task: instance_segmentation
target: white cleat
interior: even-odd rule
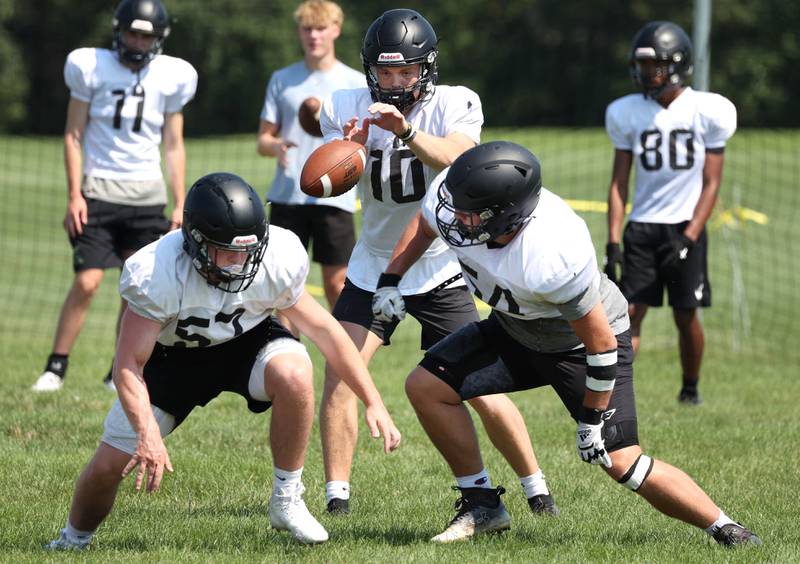
[[[302,497],[305,488],[301,485],[292,491],[273,492],[270,502],[269,509],[270,523],[273,529],[288,531],[300,542],[306,544],[315,544],[322,543],[328,540],[329,536],[327,532],[308,510]]]
[[[31,386],[31,390],[35,392],[50,392],[59,391],[63,386],[64,380],[53,372],[45,371],[37,380],[35,384]]]
[[[68,540],[64,530],[62,529],[58,538],[45,545],[43,548],[49,551],[79,551],[87,549],[89,546],[90,540],[85,542]]]
[[[457,514],[451,521],[446,530],[432,538],[431,542],[444,543],[467,540],[478,534],[494,532],[500,532],[510,529],[511,519],[499,496],[506,491],[501,486],[496,489],[468,488],[453,488],[461,490],[462,496],[456,503]]]

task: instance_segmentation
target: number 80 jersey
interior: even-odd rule
[[[194,96],[197,84],[197,72],[189,63],[181,59],[160,54],[137,73],[120,63],[116,53],[108,49],[82,48],[73,51],[68,55],[64,69],[64,77],[72,98],[89,103],[89,118],[84,137],[84,175],[119,180],[156,180],[162,178],[159,149],[165,113],[178,113]]]
[[[606,110],[606,130],[615,148],[632,152],[636,170],[635,191],[630,221],[672,224],[690,220],[702,189],[702,177],[706,151],[723,148],[736,129],[736,109],[729,100],[718,94],[696,91],[688,86],[666,109],[656,101],[641,94],[631,94],[613,101]]]
[[[349,264],[347,276],[354,284],[368,291],[375,291],[378,275],[385,269],[393,249],[404,229],[419,209],[430,183],[438,172],[425,164],[391,132],[371,124],[366,145],[368,160],[358,185],[363,213],[360,235]],[[415,104],[406,117],[407,121],[427,134],[443,138],[458,131],[479,144],[483,118],[482,108],[479,96],[467,87],[437,85],[433,93]],[[367,109],[374,103],[368,88],[338,90],[322,104],[321,126],[326,142],[342,138],[344,125],[352,118],[357,117],[359,127],[371,115]],[[403,278],[399,289],[405,295],[426,292],[459,271],[457,263],[441,241],[435,241],[422,258]]]

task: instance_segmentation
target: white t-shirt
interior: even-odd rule
[[[276,173],[268,194],[268,201],[284,204],[318,204],[335,207],[352,213],[355,209],[355,190],[333,198],[319,199],[307,195],[300,190],[300,179],[303,166],[309,155],[324,142],[322,138],[312,136],[305,132],[299,124],[298,109],[305,99],[314,96],[322,100],[336,90],[357,88],[365,85],[365,79],[363,74],[338,61],[333,68],[326,71],[312,71],[301,61],[272,73],[268,84],[261,116],[262,120],[279,125],[279,134],[284,140],[293,142],[296,146],[286,152],[287,167],[277,166]]]
[[[89,119],[84,136],[84,175],[117,180],[154,180],[162,178],[159,147],[166,113],[179,112],[194,96],[197,84],[197,72],[189,63],[181,59],[165,55],[159,55],[137,73],[120,63],[116,52],[107,49],[91,48],[79,48],[68,55],[64,69],[64,77],[72,98],[89,103]]]
[[[609,105],[606,112],[606,130],[615,148],[633,152],[636,171],[635,191],[630,221],[673,224],[690,220],[702,190],[702,174],[707,149],[722,149],[735,131],[737,118],[735,106],[722,95],[706,92],[699,92],[687,87],[667,108],[641,94],[631,94],[618,99]]]
[[[303,293],[309,267],[308,257],[298,238],[291,232],[276,226],[269,226],[269,241],[260,267],[251,285],[244,292],[228,293],[212,286],[194,268],[191,258],[183,249],[183,238],[181,230],[175,230],[138,251],[125,262],[119,285],[120,294],[128,303],[131,310],[137,314],[163,325],[157,341],[166,346],[212,346],[226,342],[256,326],[276,310],[293,306]]]
[[[363,213],[360,236],[349,262],[347,276],[357,286],[368,291],[374,291],[380,274],[387,266],[393,249],[404,229],[418,210],[429,185],[438,172],[424,164],[389,131],[371,125],[367,145],[367,163],[358,184]],[[441,138],[458,131],[479,144],[483,117],[481,102],[477,94],[467,88],[459,86],[436,86],[433,94],[414,105],[406,119],[420,130]],[[424,255],[402,279],[399,289],[403,295],[426,293],[460,271],[443,241],[435,241]],[[323,103],[321,125],[326,142],[342,138],[344,125],[353,117],[358,117],[359,124],[370,115],[367,109],[373,102],[368,88],[337,91]]]

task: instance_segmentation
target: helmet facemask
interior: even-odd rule
[[[118,52],[120,61],[131,66],[135,69],[140,69],[148,64],[163,51],[163,43],[170,33],[170,19],[163,4],[158,0],[123,0],[117,8],[112,22],[113,32],[112,49]],[[143,50],[127,45],[124,34],[130,31],[153,37],[154,39],[149,49]]]
[[[487,208],[471,211],[459,210],[454,206],[451,195],[446,187],[446,183],[442,181],[437,192],[438,202],[436,209],[436,217],[437,227],[443,239],[449,244],[456,247],[465,247],[482,245],[500,236],[511,232],[519,226],[520,222],[507,225],[505,229],[499,229],[498,220],[504,213],[498,208]],[[466,222],[457,217],[457,213],[467,216]]]
[[[631,62],[631,76],[638,87],[641,88],[645,96],[653,99],[657,99],[667,90],[673,88],[678,88],[682,86],[683,80],[675,62],[660,61],[653,57],[638,57]],[[652,68],[652,72],[643,72],[642,65],[642,61],[652,61],[656,63]],[[658,85],[655,79],[663,76],[664,80]],[[680,52],[674,55],[679,58],[677,62],[680,62]],[[641,48],[636,51],[645,50]]]
[[[433,49],[425,57],[405,60],[401,53],[383,53],[379,56],[377,61],[369,61],[362,52],[362,59],[368,86],[374,101],[392,105],[402,112],[409,110],[415,104],[429,94],[433,92],[437,77],[437,67],[436,60],[439,52]],[[397,88],[385,89],[380,86],[377,71],[379,66],[407,66],[419,63],[419,76],[417,81],[412,85],[406,88]]]
[[[192,229],[188,237],[184,237],[188,252],[192,258],[193,267],[213,286],[229,293],[236,293],[246,290],[255,278],[262,261],[268,242],[268,233],[260,241],[257,235],[236,236],[230,243],[214,241],[206,237],[197,229]],[[219,250],[241,253],[245,253],[246,257],[243,263],[223,266],[219,266],[216,262],[217,255]]]

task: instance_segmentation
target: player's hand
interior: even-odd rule
[[[277,160],[279,165],[283,168],[288,168],[288,158],[287,154],[289,149],[293,148],[297,146],[294,142],[288,140],[280,139],[276,143],[275,152],[277,156]]]
[[[159,488],[165,470],[172,472],[173,468],[166,448],[161,437],[158,425],[153,423],[154,430],[145,432],[140,435],[136,450],[128,463],[121,473],[124,479],[133,469],[137,467],[135,485],[137,491],[141,490],[142,484],[146,482],[146,491],[150,494]]]
[[[583,461],[592,464],[602,464],[607,468],[612,468],[612,463],[610,457],[607,453],[602,435],[603,421],[601,420],[599,424],[590,424],[579,421],[576,436],[576,445],[580,456]]]
[[[384,322],[401,321],[406,315],[406,309],[404,300],[399,291],[398,287],[401,277],[395,274],[382,273],[378,281],[377,288],[372,299],[372,311],[375,318]]]
[[[369,106],[368,111],[373,116],[368,120],[373,124],[380,128],[393,133],[396,135],[403,132],[408,128],[408,124],[403,114],[393,105],[377,102]]]
[[[376,405],[368,406],[365,410],[365,418],[372,438],[378,438],[383,437],[384,447],[384,452],[387,454],[399,447],[401,440],[401,435],[384,405]]]
[[[619,243],[609,243],[606,246],[606,253],[604,263],[604,273],[608,276],[609,280],[618,285],[621,279],[622,271],[623,254],[621,249]]]
[[[81,194],[69,200],[66,214],[63,222],[63,226],[71,239],[83,233],[83,227],[88,221],[88,209],[87,202]]]
[[[659,269],[661,273],[665,278],[670,279],[676,278],[686,263],[690,253],[696,243],[684,234],[679,234],[678,236],[665,243],[657,249],[657,255],[659,262]]]
[[[370,118],[364,118],[360,127],[358,124],[358,117],[353,117],[344,125],[343,129],[344,139],[350,141],[356,142],[366,146],[369,133]]]

